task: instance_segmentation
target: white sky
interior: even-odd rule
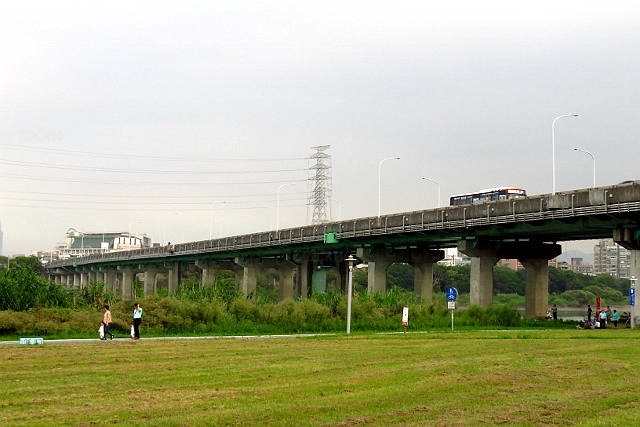
[[[5,254],[52,248],[70,226],[83,231],[131,231],[147,233],[156,242],[197,240],[276,228],[276,191],[283,182],[301,181],[281,189],[280,228],[302,225],[310,220],[306,199],[310,146],[331,144],[334,220],[377,215],[377,163],[385,157],[400,156],[401,160],[383,163],[382,213],[390,213],[435,207],[437,186],[418,177],[428,177],[440,183],[443,204],[451,194],[504,185],[522,186],[531,194],[551,192],[551,121],[560,114],[577,113],[581,116],[556,122],[557,191],[591,186],[592,158],[571,148],[578,146],[595,154],[598,186],[637,178],[640,126],[640,5],[633,1],[449,1],[195,2],[55,2],[15,1],[0,13],[0,210]]]

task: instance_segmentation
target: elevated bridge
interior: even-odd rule
[[[415,293],[430,301],[433,291],[433,264],[444,257],[443,248],[455,247],[471,257],[471,303],[485,306],[491,303],[493,288],[493,267],[500,258],[514,258],[521,261],[527,272],[526,295],[526,315],[533,318],[544,317],[548,306],[548,260],[560,255],[560,241],[611,238],[632,252],[631,274],[640,277],[640,181],[623,184],[530,196],[526,198],[408,212],[256,233],[122,252],[107,253],[51,262],[45,269],[56,282],[79,288],[94,280],[101,280],[124,298],[133,298],[133,279],[138,274],[143,275],[145,293],[155,293],[159,284],[158,278],[164,276],[168,290],[175,290],[186,272],[199,274],[203,284],[213,283],[217,271],[233,270],[243,293],[250,296],[254,293],[260,268],[275,268],[280,276],[280,297],[307,297],[313,290],[322,291],[322,272],[328,268],[337,270],[341,289],[346,275],[345,257],[353,253],[368,263],[368,291],[384,293],[386,289],[386,270],[393,262],[405,262],[415,266]]]

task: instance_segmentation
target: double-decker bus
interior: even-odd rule
[[[496,188],[486,189],[471,193],[467,193],[458,195],[454,195],[450,197],[450,205],[454,206],[470,204],[475,204],[493,201],[522,198],[526,197],[526,192],[523,188],[509,187],[498,187]]]

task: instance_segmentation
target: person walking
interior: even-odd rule
[[[553,320],[558,320],[558,308],[556,304],[554,304],[551,309],[552,315]]]
[[[137,302],[134,305],[133,317],[133,321],[134,335],[131,339],[137,340],[140,338],[139,329],[142,319],[142,309]]]
[[[114,336],[111,332],[110,327],[111,322],[112,324],[112,318],[109,305],[105,305],[104,308],[103,322],[104,324],[104,338],[102,339],[106,340],[108,335],[110,338],[112,340]]]
[[[587,308],[587,318],[590,323],[595,323],[593,322],[592,321],[592,309],[590,305],[588,305]]]

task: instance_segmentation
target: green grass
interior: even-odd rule
[[[640,415],[640,353],[638,349],[640,331],[628,330],[528,330],[420,333],[376,335],[329,336],[310,338],[249,339],[143,340],[136,342],[101,342],[0,347],[0,425],[83,425],[106,424],[161,425],[484,425],[636,425]]]

